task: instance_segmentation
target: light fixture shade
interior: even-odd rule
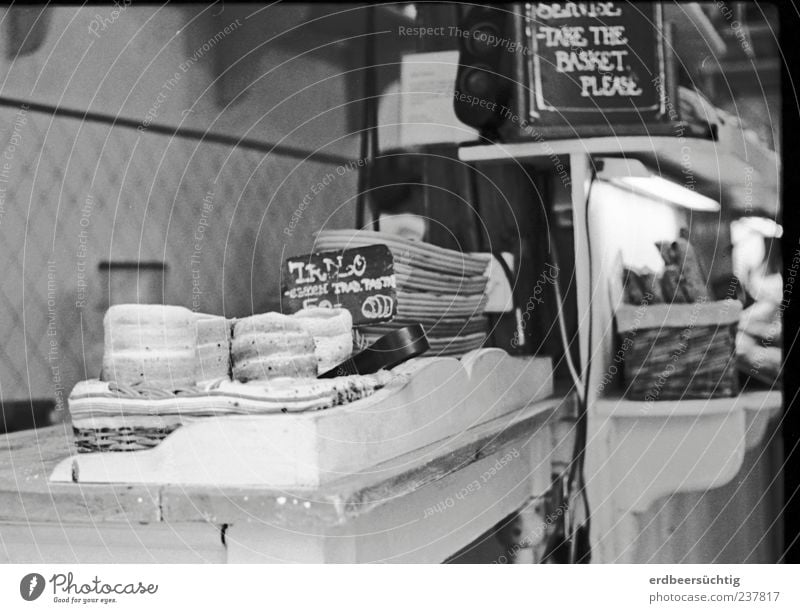
[[[698,211],[713,212],[719,212],[721,207],[718,202],[682,185],[654,174],[640,160],[629,158],[601,158],[596,160],[597,178],[654,200]]]
[[[611,180],[623,177],[649,177],[653,175],[640,160],[633,158],[610,158],[599,158],[595,160],[596,177],[601,180],[611,181]]]
[[[648,177],[623,177],[613,180],[614,183],[656,200],[697,211],[712,212],[719,212],[721,208],[720,204],[716,201],[674,182],[658,176],[650,176]]]

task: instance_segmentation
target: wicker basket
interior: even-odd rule
[[[173,391],[139,385],[129,386],[96,380],[80,381],[73,389],[68,401],[69,411],[78,452],[124,452],[146,450],[156,446],[178,428],[198,420],[236,416],[260,416],[323,410],[346,404],[370,396],[390,383],[400,385],[407,379],[406,375],[382,371],[369,375],[354,375],[327,380],[296,381],[290,388],[268,388],[222,380],[204,390],[198,387]]]
[[[735,356],[735,341],[741,306],[740,302],[733,300],[687,304],[624,305],[617,310],[616,317],[618,330],[621,337],[621,354],[624,358],[624,376],[625,398],[650,401],[695,398],[711,398],[732,396],[738,394],[738,379]]]
[[[114,428],[110,427],[98,428],[83,428],[73,427],[73,432],[78,453],[99,452],[125,452],[149,449],[156,446],[179,426],[149,428],[145,427],[126,427]]]

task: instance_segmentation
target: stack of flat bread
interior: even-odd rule
[[[314,248],[321,251],[335,251],[378,244],[386,245],[392,253],[396,284],[397,313],[392,321],[360,326],[359,331],[366,343],[371,344],[389,332],[412,324],[421,324],[424,328],[430,347],[426,355],[459,357],[482,346],[487,337],[488,321],[485,315],[487,274],[492,255],[485,253],[466,253],[377,231],[344,229],[340,230],[322,230],[317,233]]]

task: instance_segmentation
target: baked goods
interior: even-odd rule
[[[111,306],[104,317],[105,347],[101,380],[82,381],[75,386],[68,401],[78,451],[135,451],[154,447],[181,425],[204,417],[232,415],[254,415],[322,410],[368,397],[392,381],[398,380],[398,375],[384,371],[370,375],[356,375],[317,380],[317,371],[338,365],[352,354],[352,315],[345,309],[309,309],[292,316],[272,312],[237,320],[193,312],[183,307],[133,304]]]
[[[313,338],[295,318],[278,313],[266,313],[238,320],[234,325],[233,338],[231,344],[231,352],[233,377],[242,382],[280,377],[309,378],[317,377],[317,359],[314,352],[315,347]]]
[[[314,351],[317,361],[317,375],[326,372],[349,358],[353,350],[352,323],[352,316],[348,310],[340,308],[324,308],[317,307],[303,309],[292,316],[314,339]]]
[[[278,377],[312,378],[346,360],[352,352],[352,318],[348,310],[318,308],[306,309],[292,316],[275,313],[268,313],[241,319],[235,323],[221,316],[194,313],[182,307],[157,305],[131,305],[113,305],[105,315],[105,348],[101,379],[124,385],[135,385],[172,390],[232,377],[240,381],[272,379]]]
[[[672,304],[694,303],[708,301],[711,297],[700,262],[691,244],[684,238],[679,238],[674,241],[661,241],[654,243],[665,265],[662,273],[658,276],[648,269],[636,270],[624,268],[622,272],[624,296],[625,302],[632,305],[665,303]]]
[[[199,384],[223,378],[230,378],[230,347],[232,331],[232,321],[220,316],[198,314],[196,322],[196,337],[197,349],[196,360],[198,372],[196,377]]]
[[[625,303],[636,305],[645,304],[658,304],[664,302],[662,286],[662,279],[658,278],[651,270],[646,268],[638,272],[629,268],[623,268],[623,284],[625,295]]]
[[[687,302],[680,282],[681,276],[680,269],[677,265],[671,264],[667,264],[664,269],[661,280],[661,287],[665,302],[678,304]]]
[[[167,389],[174,389],[193,385],[196,380],[196,355],[197,347],[195,325],[195,314],[188,309],[176,306],[127,304],[110,306],[104,318],[104,352],[101,378],[106,381],[112,381],[127,385],[140,384]]]
[[[666,265],[665,276],[670,276],[667,287],[664,287],[665,300],[670,301],[674,284],[674,302],[694,303],[700,301],[708,300],[710,296],[706,284],[706,279],[696,254],[691,244],[684,238],[679,238],[674,241],[661,241],[656,244]]]

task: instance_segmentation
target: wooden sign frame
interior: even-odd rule
[[[529,85],[525,99],[527,120],[535,127],[550,130],[568,129],[574,136],[583,133],[608,132],[612,127],[614,132],[620,132],[620,127],[627,125],[636,130],[652,133],[651,124],[673,126],[680,119],[667,113],[667,101],[672,98],[674,109],[678,108],[673,72],[670,68],[667,53],[667,42],[670,36],[663,19],[663,7],[657,2],[634,5],[618,2],[580,3],[554,3],[540,2],[525,4],[525,41],[531,51],[527,56],[526,69]],[[606,5],[629,12],[636,11],[645,13],[644,19],[652,23],[655,64],[653,71],[648,77],[650,91],[656,91],[656,100],[646,106],[636,107],[630,105],[602,106],[554,106],[547,103],[547,93],[544,89],[539,41],[537,37],[537,20],[534,15],[535,7],[544,4],[575,5]],[[613,21],[614,17],[581,17],[576,19],[576,25],[586,24],[588,20],[604,25],[622,25]],[[630,51],[626,46],[619,48]],[[565,46],[565,50],[575,50]]]

